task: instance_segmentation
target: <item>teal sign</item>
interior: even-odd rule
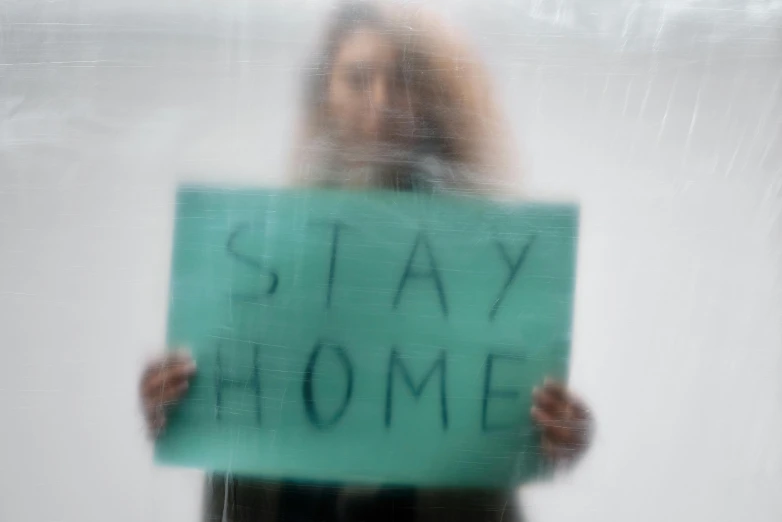
[[[566,205],[491,202],[474,198],[381,192],[235,190],[209,187],[186,187],[178,191],[168,330],[168,343],[190,345],[199,369],[185,400],[171,412],[167,429],[156,445],[157,462],[266,478],[431,487],[506,487],[530,477],[539,467],[539,434],[529,419],[532,389],[547,375],[565,378],[569,353],[578,221],[577,207]]]

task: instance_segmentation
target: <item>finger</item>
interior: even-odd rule
[[[554,416],[545,410],[542,409],[535,406],[533,406],[531,410],[531,415],[534,420],[540,428],[546,428],[554,424],[556,420]]]
[[[534,406],[553,415],[560,415],[564,410],[566,403],[558,398],[555,394],[550,393],[542,388],[536,388],[533,392],[533,402]]]
[[[152,430],[156,426],[158,425],[165,416],[164,411],[162,407],[156,407],[152,405],[145,405],[143,411],[144,419],[148,429]]]
[[[568,406],[572,413],[572,417],[577,420],[582,420],[582,421],[591,419],[591,415],[588,408],[586,406],[581,400],[575,397],[571,397]]]
[[[167,380],[171,381],[181,379],[185,379],[195,374],[196,370],[195,362],[180,362],[163,368],[158,371],[151,374],[146,384],[150,384],[154,381]]]
[[[153,395],[166,387],[177,386],[183,382],[186,382],[196,371],[195,364],[191,362],[186,363],[180,363],[150,374],[142,385],[142,395],[147,396]]]
[[[154,431],[159,426],[165,423],[166,416],[161,408],[149,408],[145,410],[145,421],[150,431]]]
[[[164,369],[182,364],[195,364],[189,352],[183,349],[180,349],[166,354],[149,363],[146,367],[142,375],[142,382],[147,379],[153,374],[157,373]]]
[[[544,455],[552,461],[564,463],[577,459],[583,452],[583,448],[578,445],[569,445],[559,444],[544,438],[541,444]]]
[[[547,393],[552,395],[559,400],[565,401],[569,399],[569,394],[564,384],[559,381],[553,379],[548,376],[544,381],[543,390]]]
[[[583,443],[585,439],[585,430],[576,422],[567,422],[557,418],[549,413],[538,408],[533,408],[531,413],[533,418],[538,424],[542,430],[544,437],[555,443],[562,444],[574,444]]]
[[[550,437],[546,435],[545,430],[541,437],[541,447],[544,455],[552,461],[562,461],[564,456],[565,451],[563,449],[563,445],[555,441]]]
[[[189,387],[189,383],[186,381],[174,386],[169,386],[152,395],[145,397],[144,404],[145,410],[150,411],[159,410],[177,403],[185,394]]]
[[[189,388],[189,383],[186,381],[174,386],[169,386],[158,396],[160,404],[165,407],[172,405],[180,400],[186,393]]]
[[[560,459],[562,453],[557,444],[552,441],[544,436],[541,442],[541,446],[544,454],[550,459],[555,461]]]
[[[552,411],[565,418],[579,420],[589,420],[591,416],[588,409],[582,401],[567,390],[563,384],[551,379],[546,379],[544,386],[541,391],[541,396],[544,400],[540,406],[547,410]],[[558,401],[555,407],[552,401]]]
[[[153,438],[157,438],[164,430],[167,423],[166,417],[162,415],[148,422],[148,432],[149,436]]]
[[[177,350],[155,358],[146,366],[144,375],[154,372],[178,362],[186,362],[191,359],[188,352],[181,350]]]
[[[537,389],[533,394],[533,405],[545,411],[557,419],[565,421],[590,421],[591,417],[589,410],[582,401],[572,396],[563,401],[553,394],[549,393],[542,389]]]
[[[177,348],[169,353],[165,356],[163,362],[164,366],[169,365],[187,364],[191,363],[194,364],[194,360],[191,354],[188,349],[184,348]]]
[[[160,376],[146,385],[141,394],[141,398],[143,403],[158,401],[163,401],[162,397],[168,394],[184,385],[188,384],[189,379],[185,377],[170,378],[166,376]]]
[[[543,437],[558,445],[562,445],[568,447],[578,446],[587,444],[584,430],[563,427],[555,425],[550,425],[543,427]]]

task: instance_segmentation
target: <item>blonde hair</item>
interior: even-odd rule
[[[382,32],[397,46],[414,114],[432,128],[440,159],[469,174],[459,177],[457,189],[494,192],[501,188],[510,168],[507,130],[496,105],[486,70],[467,45],[463,36],[426,10],[373,2],[348,2],[341,5],[335,12],[327,28],[321,52],[316,59],[316,64],[308,72],[304,104],[304,118],[294,158],[294,177],[298,183],[307,183],[306,164],[311,155],[313,143],[328,131],[328,87],[336,54],[346,37],[359,29],[368,27]]]

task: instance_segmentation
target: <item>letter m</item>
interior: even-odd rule
[[[415,383],[404,361],[400,356],[395,346],[391,351],[388,369],[385,418],[386,428],[390,427],[392,414],[392,404],[394,381],[394,377],[397,370],[401,373],[404,382],[412,393],[415,399],[419,399],[428,383],[439,370],[440,382],[440,392],[441,416],[443,429],[447,429],[448,421],[446,397],[446,354],[445,350],[441,350],[439,356],[418,384]]]

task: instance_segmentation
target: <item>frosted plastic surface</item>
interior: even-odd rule
[[[782,320],[782,226],[782,4],[778,1],[434,1],[430,3],[451,23],[462,28],[488,70],[518,163],[513,187],[534,197],[578,200],[582,211],[570,386],[588,402],[597,420],[593,447],[574,471],[522,490],[528,520],[539,521],[777,521],[782,515]],[[0,2],[0,379],[2,390],[0,520],[189,521],[199,517],[202,475],[153,468],[150,444],[145,439],[136,391],[144,362],[163,350],[175,187],[182,180],[281,184],[300,115],[301,76],[331,4],[318,1],[28,1]]]

